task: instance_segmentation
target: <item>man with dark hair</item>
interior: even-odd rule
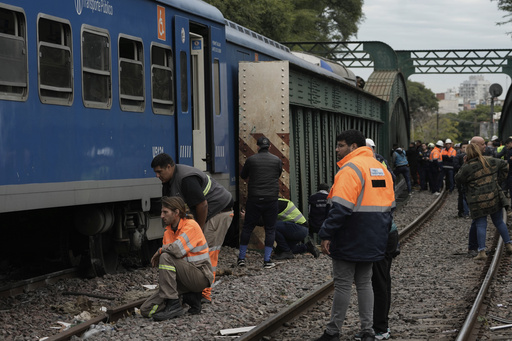
[[[245,266],[245,259],[246,253],[252,232],[261,216],[264,222],[265,234],[264,260],[263,267],[266,269],[272,268],[276,265],[270,259],[275,239],[275,228],[278,212],[279,178],[282,172],[282,161],[276,156],[269,152],[270,144],[270,140],[263,136],[257,139],[258,153],[249,157],[246,161],[242,169],[241,174],[241,179],[249,179],[248,184],[248,196],[246,204],[245,218],[241,234],[239,254],[237,262],[237,266]]]
[[[337,173],[329,195],[332,205],[327,218],[324,222],[319,233],[322,251],[332,258],[334,283],[334,294],[330,320],[323,334],[317,341],[337,341],[350,302],[352,282],[356,284],[361,328],[361,341],[375,340],[375,334],[372,328],[374,296],[372,286],[372,262],[383,260],[392,223],[392,211],[395,206],[395,200],[392,177],[384,165],[375,159],[371,148],[367,147],[364,135],[357,130],[347,130],[338,135],[336,151],[339,160],[337,164],[340,169]]]
[[[232,207],[234,202],[231,194],[221,185],[214,179],[202,171],[190,166],[176,164],[170,155],[163,153],[154,157],[151,163],[151,165],[156,175],[163,183],[162,196],[178,196],[182,198],[191,210],[197,222],[203,231],[209,247],[211,264],[215,276],[219,253],[233,217]],[[206,288],[203,292],[203,302],[211,302],[211,288]]]

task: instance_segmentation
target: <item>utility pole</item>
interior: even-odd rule
[[[490,119],[490,134],[488,135],[492,136],[495,135],[494,130],[494,98],[495,98],[499,97],[502,93],[502,88],[499,84],[495,83],[490,86],[489,90],[490,96],[491,94]]]

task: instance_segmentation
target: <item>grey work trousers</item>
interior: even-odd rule
[[[371,279],[372,277],[372,262],[350,262],[333,259],[334,294],[331,313],[331,318],[326,328],[327,333],[333,335],[340,332],[343,324],[350,301],[352,284],[355,282],[357,292],[359,313],[362,332],[367,332],[373,335],[374,332],[372,328],[373,322],[373,310],[374,298]]]
[[[178,259],[171,255],[165,252],[161,254],[159,262],[159,287],[156,292],[145,301],[141,306],[140,310],[142,316],[150,317],[165,308],[165,301],[168,299],[178,299],[180,294],[191,292],[200,292],[210,285],[213,276],[208,277],[201,269],[183,259]]]

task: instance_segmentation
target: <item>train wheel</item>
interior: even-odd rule
[[[96,276],[102,276],[106,274],[112,274],[116,272],[118,264],[118,254],[110,233],[101,233],[89,237],[90,261],[91,261],[92,269]]]

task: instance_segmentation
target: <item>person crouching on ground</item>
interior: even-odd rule
[[[146,300],[140,308],[141,314],[146,317],[151,317],[157,321],[162,321],[177,317],[185,313],[178,297],[182,295],[182,301],[190,306],[189,313],[198,315],[201,311],[201,293],[203,289],[210,286],[213,281],[213,275],[208,246],[202,230],[196,221],[186,214],[186,205],[181,197],[162,197],[161,217],[166,226],[163,239],[163,245],[154,255],[151,260],[151,264],[159,269],[159,290]]]

